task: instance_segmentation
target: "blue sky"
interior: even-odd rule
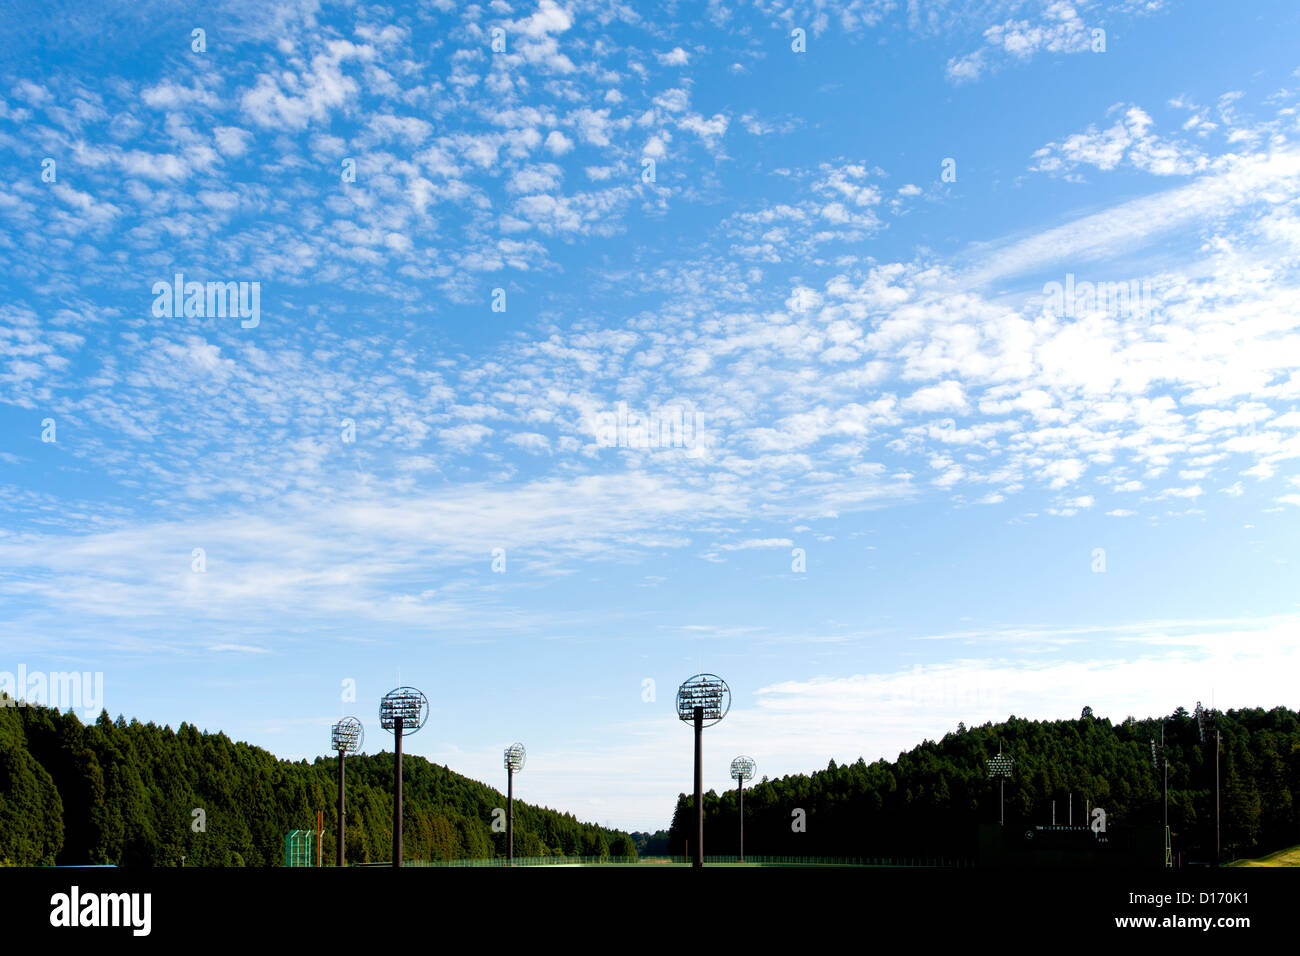
[[[325,751],[330,722],[353,713],[367,725],[369,751],[392,746],[376,723],[378,698],[400,680],[426,691],[432,716],[408,749],[495,784],[509,742],[530,748],[519,795],[625,828],[664,827],[691,774],[690,733],[672,714],[676,684],[702,669],[730,681],[734,709],[706,738],[706,786],[724,789],[731,757],[748,752],[769,776],[895,754],[966,721],[1165,713],[1203,699],[1223,707],[1296,705],[1300,488],[1300,14],[1291,3],[1095,2],[542,3],[152,5],[31,7],[0,45],[0,490],[0,671],[100,671],[110,713],[219,730],[295,759]],[[258,311],[217,316],[156,309],[156,284],[256,282]],[[630,415],[694,424],[649,440],[609,426]]]

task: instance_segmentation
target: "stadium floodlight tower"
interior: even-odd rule
[[[737,757],[732,761],[730,769],[731,776],[738,781],[739,819],[739,861],[743,863],[744,859],[743,839],[744,827],[743,793],[745,780],[752,779],[756,765],[752,758],[743,755]]]
[[[395,739],[395,789],[394,794],[392,867],[402,867],[402,741],[404,735],[416,733],[424,724],[428,715],[428,703],[424,694],[416,688],[403,686],[391,691],[380,700],[380,721],[383,728],[393,732]]]
[[[1000,798],[1000,825],[1005,825],[1005,812],[1004,789],[1006,780],[1011,777],[1014,765],[1014,758],[1007,754],[1003,754],[1001,741],[999,741],[999,753],[987,761],[989,778],[999,780]]]
[[[702,797],[702,731],[705,726],[712,726],[725,717],[730,708],[731,694],[725,681],[713,674],[696,674],[679,686],[676,699],[677,712],[680,720],[694,724],[694,793],[696,817],[696,840],[693,867],[703,867],[703,839],[704,821]]]
[[[1217,712],[1213,710],[1204,708],[1200,700],[1196,703],[1195,714],[1198,724],[1199,735],[1202,742],[1206,740],[1208,733],[1213,732],[1216,747],[1215,764],[1215,802],[1216,844],[1215,865],[1219,864],[1221,857],[1221,838],[1219,784],[1219,756],[1221,736],[1220,732]]]
[[[1153,736],[1150,741],[1152,754],[1153,766],[1158,772],[1163,770],[1164,818],[1165,842],[1165,867],[1172,867],[1172,856],[1168,818],[1168,758],[1166,748],[1164,723],[1162,719],[1162,733],[1158,745]]]
[[[356,717],[347,717],[332,726],[331,735],[331,746],[338,754],[338,807],[337,866],[343,868],[345,856],[345,763],[346,755],[360,753],[364,742],[364,727]]]
[[[507,846],[507,866],[513,866],[513,775],[523,769],[526,759],[526,748],[520,743],[516,742],[504,750],[504,766],[508,773]]]

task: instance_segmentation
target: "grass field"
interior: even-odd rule
[[[663,858],[649,858],[644,858],[633,864],[621,863],[617,864],[601,863],[591,863],[557,864],[561,866],[600,866],[605,868],[612,867],[669,868],[680,868],[693,866],[688,862],[681,862]],[[772,864],[748,862],[710,862],[705,863],[708,868],[723,867],[752,867],[788,865],[786,864]]]
[[[901,868],[968,867],[974,865],[972,860],[950,860],[926,857],[884,858],[860,858],[780,857],[756,856],[741,862],[734,855],[705,858],[705,867],[776,867]],[[517,867],[604,867],[676,868],[692,866],[691,859],[682,857],[648,857],[630,863],[618,862],[611,858],[581,857],[516,857],[513,865]],[[506,865],[500,857],[446,861],[405,860],[404,867],[498,867]],[[381,861],[352,864],[362,868],[388,868],[390,863]]]
[[[1292,847],[1252,860],[1237,860],[1227,865],[1237,867],[1300,867],[1300,845]]]
[[[709,868],[790,867],[834,867],[841,868],[864,867],[890,867],[891,863],[884,861],[877,862],[806,858],[763,858],[741,862],[733,858],[716,860],[706,859],[705,866]],[[643,857],[637,863],[581,862],[541,864],[551,866],[577,866],[675,868],[691,867],[693,864],[680,858],[654,857]]]

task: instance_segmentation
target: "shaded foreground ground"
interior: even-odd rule
[[[1300,844],[1255,859],[1235,861],[1227,865],[1235,867],[1300,867]]]

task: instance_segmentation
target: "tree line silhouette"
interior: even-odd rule
[[[177,730],[102,713],[93,724],[83,724],[75,715],[40,706],[0,706],[0,865],[85,864],[178,865],[223,866],[273,866],[282,864],[285,834],[294,829],[314,830],[317,810],[324,810],[325,862],[332,861],[337,822],[337,756],[292,762],[279,759],[266,750],[182,723]],[[404,858],[431,861],[505,856],[505,833],[492,830],[493,810],[507,806],[503,793],[409,753],[404,758]],[[391,852],[394,769],[391,752],[347,757],[347,858],[350,863],[388,861]],[[577,820],[573,815],[515,800],[515,856],[635,857],[631,835]]]
[[[977,824],[999,822],[998,789],[987,773],[986,761],[1002,748],[1015,759],[1014,773],[1005,790],[1007,826],[1051,823],[1054,800],[1058,825],[1068,822],[1068,800],[1074,800],[1073,823],[1083,825],[1086,806],[1105,808],[1109,826],[1163,823],[1163,771],[1152,762],[1151,739],[1160,740],[1162,719],[1128,719],[1116,725],[1086,709],[1078,720],[1037,721],[1015,718],[968,729],[962,724],[938,742],[927,740],[892,761],[830,763],[825,770],[762,780],[745,788],[745,855],[849,857],[976,857]],[[1218,715],[1223,747],[1219,758],[1222,841],[1225,860],[1300,843],[1300,713],[1280,708],[1232,710]],[[1202,741],[1196,719],[1181,707],[1163,720],[1169,771],[1169,820],[1174,851],[1188,861],[1212,861],[1215,847],[1214,735]],[[735,855],[739,848],[736,790],[704,793],[706,854]],[[694,839],[693,794],[680,794],[668,836],[668,850],[685,856],[687,840]],[[805,831],[793,828],[795,810],[804,810]]]
[[[1084,806],[1104,806],[1110,826],[1163,823],[1162,771],[1153,764],[1150,742],[1164,729],[1169,771],[1169,818],[1175,851],[1188,861],[1214,858],[1214,736],[1202,741],[1195,718],[1181,707],[1167,717],[1113,723],[1086,710],[1078,720],[1032,721],[1013,717],[926,741],[892,761],[858,762],[761,781],[745,788],[747,856],[918,857],[973,858],[977,824],[998,821],[998,795],[985,764],[1001,747],[1017,761],[1006,792],[1007,826],[1049,823],[1054,801],[1058,823],[1066,822],[1070,799],[1076,824],[1084,823]],[[75,864],[170,865],[279,866],[287,831],[314,828],[316,810],[324,810],[328,861],[335,826],[337,756],[290,762],[245,743],[183,723],[177,730],[102,713],[93,724],[43,706],[0,706],[0,865]],[[1255,708],[1219,714],[1221,827],[1225,858],[1262,853],[1300,842],[1300,713],[1283,708]],[[503,857],[505,834],[492,829],[493,810],[506,806],[502,792],[412,754],[404,767],[404,844],[408,861]],[[694,828],[692,796],[680,794],[668,832],[627,834],[515,800],[515,855],[635,858],[640,853],[685,855]],[[391,849],[392,754],[348,757],[347,857],[353,863],[384,861]],[[703,796],[708,855],[734,855],[739,848],[735,789]],[[796,809],[806,822],[802,833],[791,826]]]

